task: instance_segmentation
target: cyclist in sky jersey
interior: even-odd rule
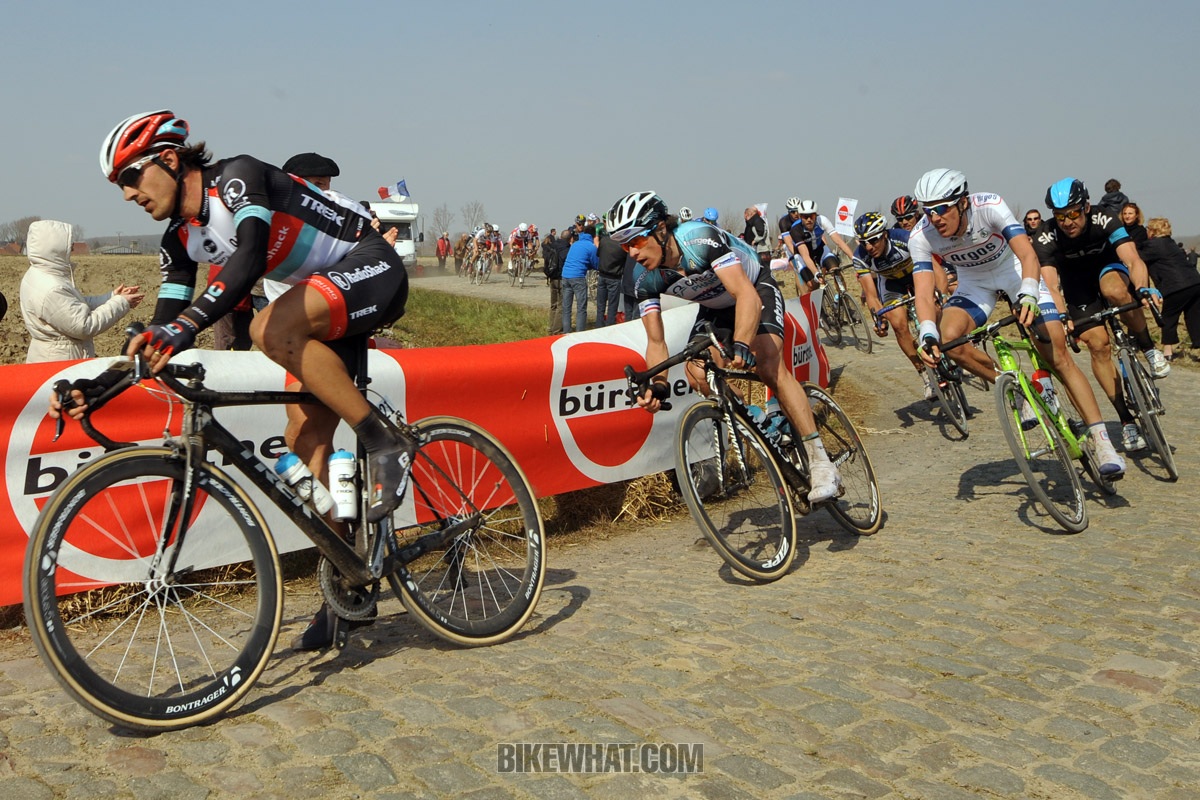
[[[324,195],[316,186],[247,155],[212,162],[203,142],[188,145],[189,126],[169,109],[129,117],[110,131],[99,152],[104,176],[155,220],[169,222],[159,251],[163,280],[152,324],[131,342],[127,354],[143,353],[152,371],[160,371],[174,355],[192,347],[198,333],[230,311],[264,275],[292,287],[256,316],[250,336],[262,352],[299,380],[288,387],[310,391],[323,405],[288,405],[287,445],[324,480],[337,421],[346,421],[366,448],[374,477],[366,519],[379,522],[399,504],[405,493],[415,443],[403,435],[357,390],[351,372],[355,354],[374,329],[402,316],[407,298],[407,278],[399,256],[373,227],[367,210],[345,197]],[[220,265],[220,274],[199,297],[192,298],[200,262]],[[320,611],[312,625],[324,619]]]
[[[618,201],[606,215],[606,226],[612,239],[646,269],[637,279],[636,290],[640,313],[647,336],[646,363],[657,363],[669,357],[661,314],[661,297],[667,295],[698,303],[697,330],[706,321],[733,331],[733,369],[753,369],[778,398],[781,408],[800,437],[808,456],[811,488],[807,499],[814,504],[838,497],[841,480],[822,443],[804,390],[787,366],[782,352],[784,300],[768,269],[762,268],[752,247],[701,219],[680,223],[655,192],[634,192]],[[648,391],[637,402],[653,414],[661,408],[661,402]],[[703,392],[702,377],[689,370],[689,380]],[[667,382],[665,372],[654,377],[654,381]]]
[[[1003,291],[1017,304],[1021,325],[1036,325],[1050,338],[1050,344],[1034,341],[1040,352],[1054,367],[1077,410],[1089,428],[1089,440],[1100,472],[1112,481],[1124,475],[1125,463],[1112,446],[1089,381],[1068,354],[1065,332],[1051,295],[1041,277],[1040,264],[1028,236],[1002,198],[990,193],[969,193],[966,177],[958,170],[933,169],[921,177],[913,194],[922,205],[924,216],[910,236],[909,247],[914,265],[914,283],[921,344],[928,344],[936,355],[938,341],[954,339],[985,323],[995,305],[997,291]],[[956,267],[959,281],[952,297],[944,304],[939,326],[934,294],[933,257],[940,254],[946,265]],[[968,344],[950,351],[951,358],[973,373],[993,383],[998,375],[993,361],[982,351]],[[936,363],[933,354],[920,352],[929,367]]]
[[[1143,449],[1145,443],[1120,390],[1112,355],[1108,328],[1101,322],[1092,322],[1077,326],[1074,321],[1089,317],[1107,306],[1125,305],[1132,301],[1134,291],[1146,298],[1162,297],[1149,284],[1148,271],[1122,222],[1107,208],[1090,205],[1088,192],[1083,182],[1072,178],[1065,178],[1048,187],[1045,201],[1055,218],[1039,226],[1032,238],[1035,250],[1048,281],[1060,280],[1068,315],[1068,326],[1088,346],[1094,375],[1115,409],[1122,424],[1122,446],[1126,452]],[[1142,308],[1121,314],[1122,320],[1145,355],[1155,377],[1162,378],[1170,372],[1170,366],[1161,352],[1154,347]]]

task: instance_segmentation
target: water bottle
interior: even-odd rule
[[[776,446],[786,446],[792,442],[792,432],[789,421],[781,409],[775,396],[771,396],[765,406],[765,414],[767,422],[766,429],[767,435]]]
[[[339,449],[329,457],[329,491],[333,501],[334,519],[341,521],[349,521],[356,518],[359,509],[358,494],[355,478],[357,466],[357,460],[353,454],[343,449]]]
[[[320,482],[316,480],[309,469],[299,457],[291,452],[287,452],[276,462],[275,471],[296,493],[303,500],[310,503],[319,514],[326,514],[333,505],[333,500],[328,491]]]
[[[1043,401],[1051,414],[1057,415],[1059,411],[1059,406],[1058,401],[1051,377],[1050,373],[1043,369],[1037,369],[1032,375],[1034,387],[1042,397]]]

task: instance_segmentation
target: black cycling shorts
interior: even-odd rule
[[[297,284],[312,287],[322,294],[330,309],[330,329],[324,341],[332,341],[372,331],[395,321],[403,315],[408,295],[407,275],[400,256],[380,235],[371,230],[338,264],[317,270]]]
[[[762,304],[761,320],[756,335],[769,334],[783,336],[784,302],[779,288],[771,276],[764,271],[755,285]],[[715,329],[731,331],[735,330],[736,306],[732,305],[724,308],[711,308],[702,306],[698,313],[691,335],[695,335],[702,332],[704,322],[711,322]]]

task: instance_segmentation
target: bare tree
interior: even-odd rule
[[[462,206],[460,211],[465,225],[468,230],[482,224],[486,219],[486,212],[483,204],[478,201],[470,201]]]
[[[37,216],[28,216],[4,223],[0,227],[0,240],[20,243],[23,249],[27,239],[29,226],[34,222],[42,219]]]
[[[84,229],[81,225],[76,224],[72,224],[72,242],[79,243],[84,242],[85,238]]]
[[[445,203],[433,210],[432,218],[434,230],[439,236],[443,232],[449,232],[451,224],[455,218],[455,214],[449,211]]]

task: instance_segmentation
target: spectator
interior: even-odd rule
[[[1045,224],[1038,209],[1032,209],[1025,214],[1023,221],[1025,230],[1028,236],[1032,238],[1048,229],[1043,227]]]
[[[557,247],[562,290],[561,297],[561,310],[559,323],[561,327],[558,332],[563,333],[571,332],[570,316],[572,311],[571,299],[578,301],[574,294],[568,296],[568,285],[566,279],[566,267],[572,250],[578,241],[591,242],[590,236],[578,231],[573,226],[563,233],[558,240]],[[586,312],[586,268],[583,280],[584,284],[583,299]]]
[[[1135,244],[1139,245],[1147,239],[1147,231],[1143,224],[1145,218],[1136,203],[1128,202],[1120,210],[1120,219],[1127,233]]]
[[[446,270],[446,263],[453,250],[448,233],[444,231],[438,239],[436,245],[436,254],[439,273],[445,274]]]
[[[1196,269],[1200,255],[1194,246],[1187,251],[1186,255],[1188,262],[1193,269]],[[0,319],[2,319],[2,314],[0,314]]]
[[[1104,185],[1105,193],[1099,201],[1099,205],[1106,207],[1114,214],[1119,213],[1123,206],[1130,202],[1129,198],[1121,191],[1121,184],[1116,178],[1109,178]]]
[[[756,206],[745,208],[744,217],[746,225],[741,238],[755,249],[761,266],[769,268],[771,257],[769,239],[766,222]]]
[[[455,271],[456,275],[461,275],[463,267],[471,242],[471,236],[467,233],[462,233],[454,247]]]
[[[639,274],[646,269],[640,265],[631,257],[627,257],[623,270],[621,287],[622,291],[625,322],[640,318],[639,304],[636,295],[636,284]]]
[[[1182,314],[1193,348],[1200,342],[1200,274],[1187,263],[1187,255],[1172,237],[1172,228],[1168,218],[1151,218],[1146,226],[1147,239],[1138,244],[1138,251],[1155,285],[1162,294],[1162,342],[1164,355],[1169,361],[1174,358],[1173,348],[1179,344],[1178,323]]]
[[[608,236],[606,232],[601,232],[598,250],[598,275],[596,301],[596,328],[608,326],[616,323],[622,295],[622,281],[627,255],[623,249]]]
[[[550,290],[550,310],[548,335],[557,335],[562,333],[561,282],[561,266],[562,262],[559,251],[557,230],[553,227],[542,242],[542,250],[544,270]]]
[[[137,286],[118,285],[111,293],[89,297],[82,294],[74,285],[74,266],[70,260],[72,245],[72,225],[47,219],[32,222],[28,230],[26,249],[30,265],[20,284],[20,301],[23,318],[31,338],[26,363],[90,358],[96,356],[93,338],[117,323],[143,300],[144,295]]]

